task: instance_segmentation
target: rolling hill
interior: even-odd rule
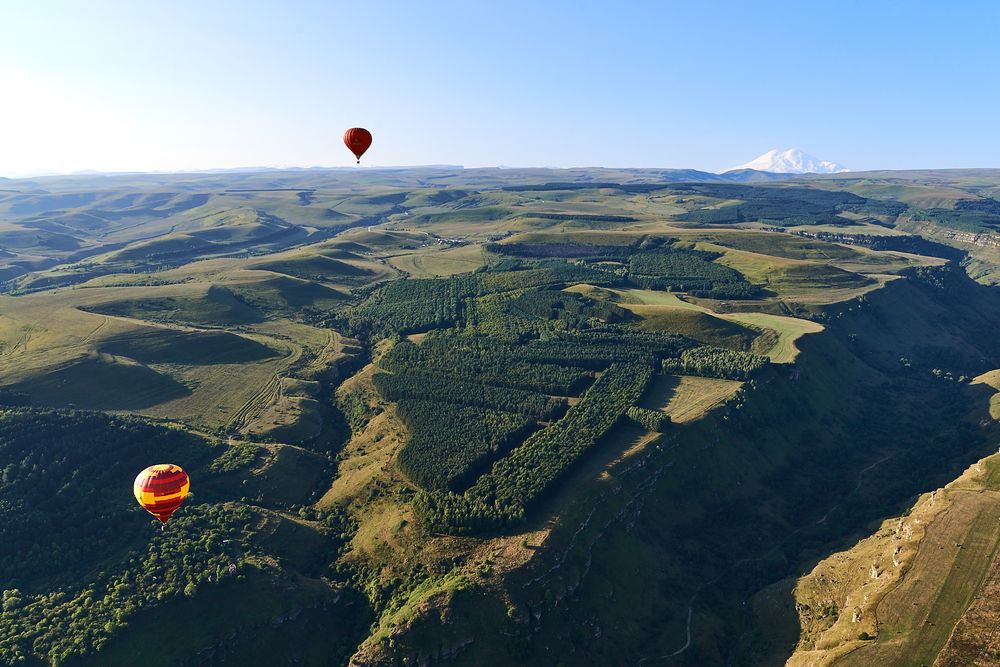
[[[719,176],[693,170],[400,168],[51,177],[5,181],[0,201],[0,569],[5,574],[0,615],[0,664],[23,665],[526,665],[921,664],[985,664],[1000,648],[992,633],[998,510],[995,505],[1000,306],[1000,257],[993,246],[1000,182],[999,171],[876,172],[774,177],[753,170]],[[135,504],[128,487],[138,469],[163,459],[186,467],[195,493],[162,533]]]

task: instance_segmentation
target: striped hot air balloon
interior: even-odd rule
[[[190,483],[187,473],[177,465],[171,464],[159,464],[148,467],[138,474],[134,482],[133,490],[136,498],[140,505],[165,524],[175,510],[179,508],[190,491]]]

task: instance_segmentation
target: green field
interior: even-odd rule
[[[990,402],[990,414],[993,419],[1000,421],[1000,369],[989,371],[973,379],[973,382],[987,385],[998,392],[991,397]]]
[[[1000,195],[1000,172],[882,173],[751,183],[691,170],[403,168],[57,178],[7,182],[0,195],[0,407],[0,443],[0,564],[10,570],[0,614],[0,664],[174,665],[183,662],[393,665],[451,660],[457,664],[726,664],[790,658],[787,631],[796,621],[788,583],[798,575],[802,634],[792,664],[928,664],[945,652],[961,665],[964,638],[992,651],[984,597],[1000,537],[994,460],[911,509],[912,535],[902,539],[894,519],[846,552],[875,525],[994,449],[998,436],[986,416],[999,362],[1000,297],[968,276],[990,282],[1000,259],[960,234],[989,228],[989,198]],[[161,459],[182,463],[192,476],[193,496],[162,533],[135,505],[128,488],[138,468]],[[182,637],[155,652],[167,633]]]
[[[704,338],[707,343],[718,344],[728,341],[739,341],[769,331],[776,335],[769,348],[761,350],[775,363],[792,363],[799,352],[796,341],[805,335],[822,331],[823,325],[809,320],[766,313],[741,312],[735,313],[719,313],[702,306],[686,301],[671,293],[636,289],[595,291],[578,286],[572,290],[615,302],[643,317],[647,327],[656,328],[658,322],[666,323],[676,321],[684,326],[676,329],[697,339]],[[735,328],[722,325],[716,320],[736,324]],[[700,313],[709,317],[696,318],[689,313]]]
[[[468,245],[452,247],[443,247],[435,245],[392,257],[388,260],[392,266],[414,277],[431,277],[448,276],[473,271],[487,263],[487,257],[480,245]]]
[[[639,327],[644,329],[679,333],[707,344],[738,349],[749,349],[754,340],[758,337],[759,332],[735,322],[687,308],[666,308],[654,305],[629,304],[623,307],[642,318]]]
[[[768,329],[778,334],[778,340],[773,346],[765,352],[774,363],[793,363],[800,352],[795,342],[804,335],[817,333],[823,331],[823,325],[807,320],[764,313],[733,313],[725,316],[725,318],[745,325],[762,329]]]
[[[685,423],[702,417],[731,397],[743,385],[739,381],[689,376],[665,376],[657,378],[650,386],[640,405],[647,408],[660,410],[669,416],[674,423]]]
[[[326,288],[304,281],[275,279],[272,274],[256,274],[257,282],[237,271],[238,283],[217,284],[193,282],[171,285],[89,288],[2,298],[0,321],[0,359],[4,360],[9,386],[30,396],[39,405],[134,411],[151,416],[182,419],[200,427],[215,428],[226,425],[278,377],[304,370],[315,372],[336,361],[327,331],[289,321],[303,308],[339,303],[339,299],[326,299]],[[270,419],[296,429],[297,422],[313,420],[298,438],[316,433],[316,414],[295,402],[272,406]]]

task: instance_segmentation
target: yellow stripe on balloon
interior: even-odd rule
[[[159,464],[148,468],[139,473],[133,484],[133,493],[139,504],[152,513],[165,523],[174,510],[180,505],[189,493],[190,487],[190,481],[186,473],[178,466],[171,464]],[[165,478],[157,473],[169,473],[173,476]],[[155,482],[159,477],[159,483]]]

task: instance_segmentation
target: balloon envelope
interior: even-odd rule
[[[139,504],[165,524],[176,509],[180,506],[190,491],[190,483],[187,473],[178,466],[171,464],[157,464],[149,467],[139,473],[134,482],[133,488],[134,494]]]
[[[349,128],[344,135],[344,143],[356,157],[359,164],[360,158],[372,144],[372,135],[366,128]]]

